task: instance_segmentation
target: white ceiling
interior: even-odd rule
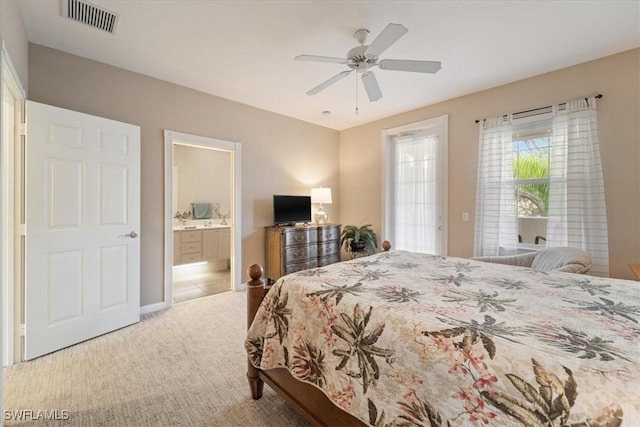
[[[640,1],[339,1],[319,0],[315,1],[97,0],[92,2],[120,14],[121,20],[115,36],[62,17],[60,0],[20,0],[19,4],[29,41],[295,118],[340,130],[448,99],[598,58],[640,46]],[[380,58],[442,61],[442,69],[434,75],[375,69],[375,73],[384,97],[373,104],[368,101],[362,84],[358,81],[359,115],[355,114],[356,80],[353,74],[314,96],[304,93],[347,67],[339,64],[302,62],[293,60],[299,54],[341,57],[358,44],[352,35],[358,28],[367,28],[371,32],[369,43],[389,22],[403,24],[410,31],[382,54]],[[332,115],[322,115],[323,110],[330,110]]]

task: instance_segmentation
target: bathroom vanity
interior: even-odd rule
[[[212,261],[226,259],[230,259],[230,226],[214,225],[209,226],[208,225],[194,227],[174,227],[173,252],[173,265],[178,265],[206,261]]]

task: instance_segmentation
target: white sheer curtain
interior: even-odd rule
[[[514,179],[512,138],[513,134],[513,128],[509,120],[502,117],[485,119],[479,123],[479,144],[474,249],[474,256],[488,256],[500,254],[500,248],[507,251],[515,251],[518,244],[516,190]]]
[[[438,154],[439,140],[437,135],[426,135],[423,131],[402,136],[395,137],[393,141],[395,162],[394,167],[394,194],[393,198],[394,208],[393,234],[395,239],[394,246],[399,249],[432,254],[441,254],[440,235],[435,231],[439,229],[439,217]]]
[[[593,263],[589,274],[608,277],[609,270],[608,238],[604,186],[597,129],[596,98],[592,97],[565,103],[567,108],[556,113],[553,119],[553,134],[550,161],[550,180],[547,231],[547,246],[569,246],[583,249],[591,254]]]

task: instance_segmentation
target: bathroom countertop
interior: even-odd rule
[[[179,226],[175,226],[173,227],[173,231],[193,230],[212,229],[230,228],[232,226],[228,224],[224,225],[220,224],[212,224],[210,225],[193,225]]]

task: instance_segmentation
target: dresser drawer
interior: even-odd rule
[[[285,248],[285,255],[284,262],[285,264],[301,262],[310,258],[317,258],[317,246],[293,246]]]
[[[180,240],[181,238],[181,243],[196,242],[200,242],[201,240],[201,231],[197,230],[199,231],[183,231],[179,233],[181,233]]]
[[[196,242],[184,243],[181,244],[181,255],[195,253],[201,253],[202,247],[202,243],[199,241]]]
[[[314,261],[292,264],[286,266],[285,269],[285,275],[299,271],[317,267],[317,260],[314,260]]]
[[[338,240],[340,237],[340,226],[327,226],[323,227],[318,227],[318,241],[323,242],[321,241]]]
[[[285,246],[300,245],[311,243],[317,242],[317,234],[313,228],[314,233],[310,233],[308,229],[297,229],[295,230],[287,230],[284,234],[284,240]]]
[[[319,243],[317,247],[318,247],[318,257],[323,257],[340,253],[340,247],[337,241],[332,241],[334,242]]]

